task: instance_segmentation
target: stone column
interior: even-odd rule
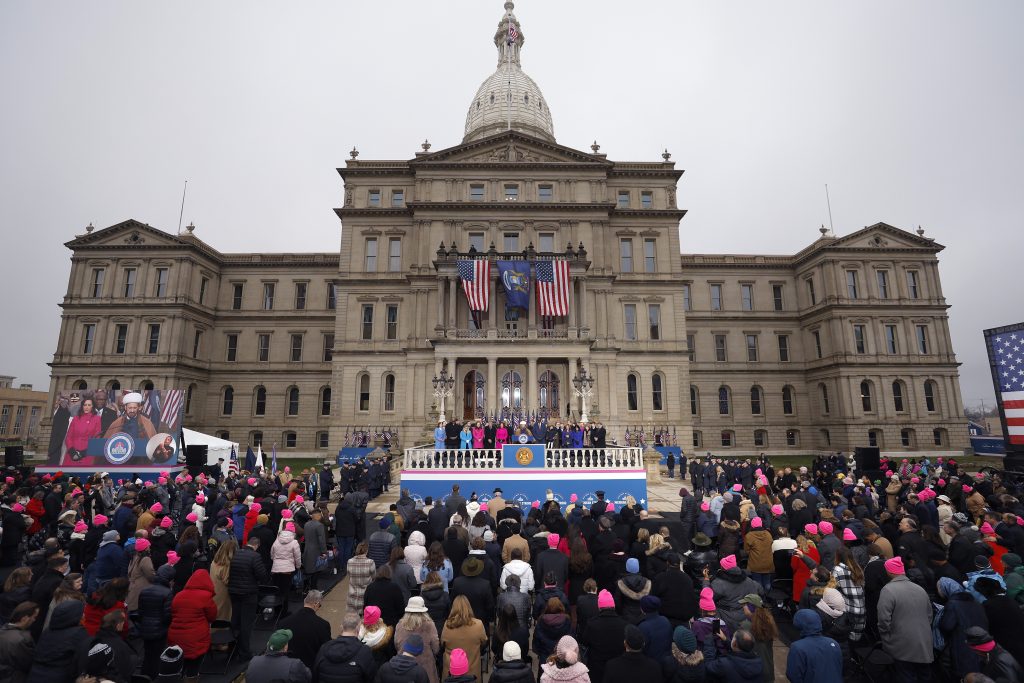
[[[435,330],[443,330],[445,325],[445,308],[444,304],[445,292],[445,278],[440,275],[437,279],[437,319],[435,327]]]
[[[452,276],[449,279],[449,296],[448,321],[447,325],[448,329],[453,331],[453,335],[456,327],[456,316],[457,296],[458,282],[456,277]]]
[[[487,389],[486,396],[488,412],[497,412],[498,407],[497,402],[498,393],[497,364],[497,358],[492,356],[488,358],[487,373]]]
[[[570,281],[568,311],[568,318],[569,338],[576,336],[576,310],[577,298],[575,294],[576,291],[577,277],[571,276]]]
[[[534,356],[528,359],[528,373],[526,397],[527,398],[526,405],[527,410],[533,411],[537,409],[537,396],[538,392],[537,387],[538,378],[537,371],[537,360]]]
[[[579,328],[586,328],[587,326],[586,303],[586,278],[582,276],[579,280]]]
[[[489,292],[490,322],[489,329],[493,330],[497,330],[497,312],[496,285],[497,275],[489,279]]]
[[[536,338],[536,310],[537,304],[535,295],[535,291],[536,281],[531,286],[531,290],[528,303],[528,336],[531,338]]]

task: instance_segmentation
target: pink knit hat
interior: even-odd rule
[[[724,557],[720,559],[720,565],[721,569],[726,570],[734,569],[737,565],[737,560],[735,555],[731,554]]]
[[[17,512],[15,513],[20,513],[24,512],[25,509],[23,505],[19,503],[16,503],[11,506],[12,511]]]
[[[905,575],[905,568],[902,559],[898,556],[896,556],[884,562],[884,567],[889,574],[898,575]]]
[[[778,516],[783,514],[784,510],[783,506],[780,504],[776,504],[771,507],[771,514]]]
[[[299,503],[300,504],[304,503],[304,499],[302,495],[297,495],[294,500],[295,503]]]
[[[570,502],[575,504],[578,500],[578,495],[574,493],[570,495]]]
[[[614,512],[616,508],[614,503],[610,502],[609,502],[606,510],[609,512]]]
[[[827,521],[823,521],[818,524],[818,528],[820,532],[825,535],[832,534],[834,530],[833,525]]]
[[[94,525],[98,526],[106,524],[108,522],[108,518],[102,514],[98,514],[94,516],[93,521]]]
[[[5,478],[5,483],[8,484],[12,484],[16,481],[15,480],[13,477],[9,477],[9,476]]]
[[[284,468],[284,472],[286,473],[290,473],[290,468],[289,466],[285,466]]]
[[[167,552],[167,564],[173,566],[177,564],[180,560],[180,556],[175,551],[171,550]]]
[[[87,525],[84,521],[80,520],[74,525],[74,533],[85,533],[88,529]]]
[[[550,533],[547,538],[547,543],[550,548],[557,548],[558,545],[561,539],[560,535],[555,533]]]
[[[158,503],[154,503],[149,509],[150,512],[155,514],[163,511],[162,504]]]
[[[197,522],[198,516],[193,512],[186,514],[186,520],[193,523]]]
[[[135,548],[137,552],[142,552],[148,549],[151,545],[150,541],[144,538],[140,538],[135,541]]]
[[[173,524],[173,520],[170,516],[166,516],[161,519],[160,526],[162,528],[167,529],[171,528]]]
[[[712,588],[707,586],[700,591],[699,606],[700,609],[706,611],[716,611],[716,606],[713,598],[714,592]]]
[[[964,484],[963,486],[962,484],[962,491],[964,492],[968,492],[972,491],[972,487],[968,485]]]
[[[371,605],[369,605],[364,608],[363,620],[363,624],[367,626],[372,626],[380,620],[381,616],[381,611],[379,607]]]
[[[701,503],[700,508],[701,510],[706,512],[710,510],[710,506],[708,502],[706,501]]]
[[[758,517],[754,517],[750,522],[750,527],[754,529],[760,529],[763,525],[762,520]]]
[[[914,484],[916,484],[920,482],[920,478],[918,477],[912,477],[911,479],[911,483]]]
[[[556,655],[568,664],[572,665],[579,661],[579,646],[577,641],[570,635],[566,635],[561,637],[556,646]]]
[[[285,530],[293,533],[296,531],[296,527],[294,523],[292,522],[287,522],[284,527]]]
[[[257,482],[256,478],[252,477],[251,477],[247,479],[247,484],[250,486],[255,486],[256,482]]]
[[[819,530],[819,526],[813,523],[808,523],[810,524],[805,524],[804,531],[810,534],[817,534]]]
[[[615,609],[615,603],[612,594],[606,590],[601,590],[598,595],[598,605],[599,609]]]
[[[200,505],[205,504],[206,500],[205,496],[201,494],[196,497],[196,503],[199,503]]]
[[[1024,517],[1017,516],[1016,519],[1016,524],[1019,526],[1024,526]]]
[[[159,477],[157,482],[161,485],[166,485],[167,483],[167,478],[165,477]]]
[[[486,502],[480,504],[480,510],[485,512],[489,511],[489,508],[487,503]]]
[[[858,540],[856,534],[848,527],[843,530],[843,541],[854,541]]]
[[[939,487],[943,487],[946,485],[946,481],[944,479],[940,479],[936,482]]]
[[[733,491],[738,492],[742,492],[743,488],[741,483],[737,483],[732,486]]]
[[[261,511],[262,507],[259,503],[253,503],[250,507],[251,512],[252,511],[256,511],[258,513]]]
[[[982,534],[989,535],[994,534],[994,530],[989,522],[984,522],[979,529]]]
[[[292,510],[285,508],[287,509],[282,510],[281,513],[281,517],[285,519],[289,519],[293,517],[293,513]]]
[[[532,509],[539,509],[540,505],[539,500],[534,500],[531,505]]]
[[[449,668],[451,676],[459,676],[467,674],[469,670],[469,661],[466,653],[463,649],[455,648],[450,655]]]

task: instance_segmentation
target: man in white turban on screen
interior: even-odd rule
[[[156,434],[156,430],[150,419],[141,413],[143,398],[139,392],[132,392],[124,395],[123,402],[125,412],[109,426],[105,433],[104,437],[109,439],[115,434],[124,432],[134,439],[141,439],[148,440]]]

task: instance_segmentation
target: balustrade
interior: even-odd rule
[[[502,452],[497,449],[448,449],[436,450],[428,445],[404,450],[404,469],[439,470],[451,469],[500,470],[505,474],[520,471],[524,468],[502,468]],[[561,470],[590,469],[638,469],[643,467],[643,449],[636,447],[608,447],[604,448],[584,447],[583,448],[545,449],[545,469]]]

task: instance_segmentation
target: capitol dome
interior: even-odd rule
[[[506,12],[498,26],[494,41],[499,53],[498,68],[482,83],[470,105],[467,115],[463,143],[500,133],[510,128],[551,142],[555,141],[551,112],[536,82],[521,70],[520,51],[525,40],[518,21],[512,12],[513,2],[505,2]],[[509,31],[510,23],[515,29],[514,34]]]

